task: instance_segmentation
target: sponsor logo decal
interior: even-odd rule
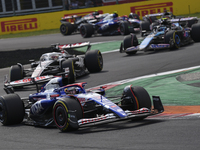
[[[138,14],[140,16],[144,16],[148,14],[160,13],[164,11],[165,10],[167,10],[173,13],[173,2],[168,2],[164,3],[160,3],[145,5],[131,7],[131,12],[134,13]]]
[[[37,29],[38,27],[37,18],[29,18],[27,19],[14,20],[6,21],[2,21],[1,24],[1,31],[4,32],[12,32],[21,31],[30,30]]]
[[[44,109],[42,106],[41,101],[36,102],[31,108],[31,112],[34,114],[37,114]]]

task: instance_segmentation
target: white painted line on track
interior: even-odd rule
[[[182,72],[189,70],[196,69],[196,68],[200,68],[200,66],[195,66],[193,67],[186,68],[170,71],[164,72],[155,74],[147,75],[139,77],[127,79],[119,81],[109,83],[100,85],[95,87],[92,88],[94,88],[106,85],[119,84],[119,85],[134,81],[141,79],[153,77],[158,76],[166,75],[175,73]]]

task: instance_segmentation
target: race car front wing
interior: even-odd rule
[[[107,123],[114,122],[122,120],[142,118],[148,117],[149,116],[158,114],[164,112],[164,108],[161,101],[159,96],[153,96],[153,103],[154,107],[153,109],[143,108],[133,111],[126,110],[125,112],[127,116],[125,117],[120,117],[113,113],[111,113],[101,116],[94,118],[89,118],[77,120],[76,117],[75,113],[74,111],[70,111],[68,112],[70,117],[69,120],[70,120],[69,124],[75,127],[83,127],[87,126],[96,125]]]
[[[138,45],[139,46],[133,46],[126,49],[125,52],[130,52],[144,50],[144,51],[148,50],[159,49],[163,49],[170,48],[170,44],[151,44],[145,49],[143,49],[142,46]]]

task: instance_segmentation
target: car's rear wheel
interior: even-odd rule
[[[7,94],[9,95],[1,96],[0,99],[0,122],[4,125],[9,125],[18,124],[22,122],[24,118],[25,112],[23,101],[21,99],[17,94]]]
[[[87,52],[86,53],[84,60],[85,64],[85,65],[89,72],[93,73],[96,72],[100,72],[103,68],[103,58],[101,52],[98,50],[92,50]]]
[[[67,23],[61,24],[60,29],[61,34],[64,35],[70,35],[73,31],[74,33],[74,29],[73,25],[69,22],[65,22]]]
[[[129,30],[129,23],[126,21],[122,21],[119,26],[120,31],[121,35],[128,35],[130,33]]]
[[[69,68],[68,81],[69,84],[74,83],[76,79],[75,71],[74,68],[74,64],[73,60],[69,59],[62,61],[61,64],[61,72],[64,72],[66,68]]]
[[[11,65],[10,72],[10,81],[14,81],[23,79],[24,78],[23,71],[23,66],[17,65],[13,65],[12,67]]]
[[[94,29],[92,25],[90,24],[82,24],[80,27],[80,33],[83,38],[91,37],[94,33]]]
[[[157,19],[158,21],[157,17],[153,16],[152,16],[150,17],[149,18],[149,22],[152,23],[156,21]]]
[[[150,23],[147,21],[142,21],[140,24],[141,31],[146,30],[146,31],[150,31]]]
[[[187,23],[187,27],[191,28],[193,24],[195,24],[199,21],[195,18],[193,18],[193,19],[188,21]]]
[[[64,98],[57,100],[53,107],[53,118],[56,125],[58,129],[62,131],[63,132],[73,130],[77,130],[78,128],[78,123],[77,121],[83,117],[83,113],[81,105],[78,101],[72,98]],[[69,121],[72,120],[73,120],[73,123]],[[69,115],[72,114],[73,114],[73,116]]]
[[[191,38],[194,40],[192,41],[199,42],[200,42],[200,24],[193,24],[192,27],[191,34]]]
[[[164,39],[166,44],[170,44],[170,49],[173,49],[171,50],[176,49],[180,48],[181,41],[180,37],[177,32],[178,31],[171,30],[170,31],[166,33]]]

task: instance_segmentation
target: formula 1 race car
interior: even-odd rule
[[[158,13],[145,15],[143,18],[143,21],[140,22],[141,26],[141,31],[152,31],[153,28],[159,25],[160,25],[164,17],[164,19],[182,19],[187,17],[177,16],[173,15],[173,13],[172,12],[168,12],[166,9],[163,13]],[[191,27],[195,22],[196,24],[197,19],[195,18],[185,21],[182,21],[178,23],[182,26],[185,26],[191,28]]]
[[[181,46],[188,44],[194,41],[195,42],[200,42],[200,24],[196,23],[198,21],[196,17],[191,17],[187,18],[173,19],[162,18],[160,24],[161,25],[154,26],[151,32],[146,31],[146,30],[142,31],[142,36],[143,38],[141,43],[139,44],[137,38],[135,34],[133,34],[126,36],[121,44],[120,48],[120,52],[125,52],[128,54],[134,54],[138,51],[144,51],[160,49],[164,49],[168,48],[173,49],[177,49]],[[190,29],[185,22],[193,22],[193,24]],[[184,27],[183,25],[184,22]]]
[[[83,16],[79,16],[75,15],[62,17],[60,21],[61,21],[60,30],[61,34],[64,35],[72,35],[70,34],[77,32],[78,34],[80,26],[83,23],[87,23],[89,21],[95,23],[99,21],[101,19],[108,15],[108,13],[104,14],[101,14],[97,11],[90,13],[89,14],[82,17]],[[71,22],[68,21],[71,20]]]
[[[138,20],[139,16],[135,17],[132,17],[134,16],[130,14],[131,18],[126,17],[128,16],[122,16],[120,17],[119,18],[117,13],[113,13],[108,15],[100,21],[96,23],[95,23],[88,21],[88,23],[85,23],[81,24],[80,29],[81,36],[84,38],[89,37],[90,37],[94,34],[109,35],[127,35],[127,34],[140,31],[140,20]],[[133,15],[136,16],[136,14]],[[135,19],[136,18],[138,19]]]
[[[105,97],[105,87],[92,91],[87,91],[83,88],[86,84],[85,82],[79,83],[63,86],[63,78],[57,77],[50,81],[42,87],[39,93],[32,94],[26,98],[21,98],[11,90],[9,94],[0,97],[0,122],[4,125],[10,125],[22,123],[22,122],[29,125],[42,126],[55,126],[62,131],[76,130],[80,127],[105,123],[128,119],[143,119],[148,116],[157,114],[163,112],[164,110],[159,96],[153,96],[154,109],[152,109],[151,101],[150,97],[148,93],[144,88],[137,86],[133,86],[129,85],[124,88],[122,96],[119,96],[119,101],[114,103],[112,99],[110,99],[114,97]]]
[[[31,85],[37,83],[42,83],[48,81],[55,76],[60,76],[65,73],[67,77],[68,75],[69,83],[74,83],[76,79],[76,77],[79,77],[88,74],[88,70],[90,73],[102,71],[103,67],[103,58],[101,52],[98,50],[90,50],[91,47],[90,42],[81,42],[83,43],[78,43],[62,45],[58,44],[52,44],[52,50],[55,52],[46,53],[41,56],[39,61],[32,62],[31,64],[31,68],[27,69],[24,69],[23,65],[19,63],[16,65],[11,66],[10,71],[10,81],[8,81],[8,76],[5,80],[5,86],[19,87],[27,85]],[[75,51],[72,49],[76,48],[83,47],[87,47],[86,53],[81,55],[72,55],[67,52],[67,50],[70,50]]]

